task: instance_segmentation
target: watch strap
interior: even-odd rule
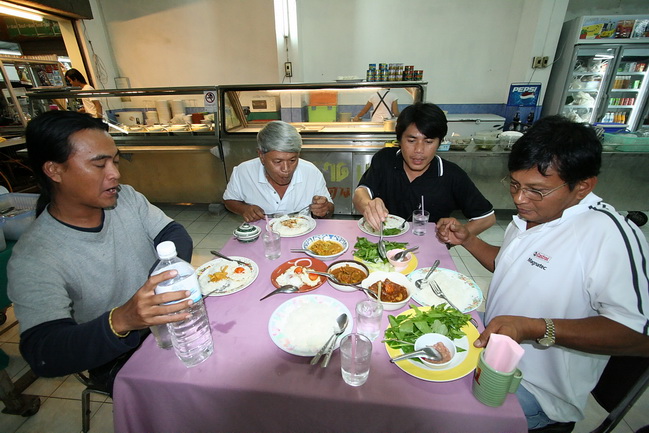
[[[548,318],[544,318],[546,326],[546,330],[545,331],[544,336],[537,340],[538,343],[544,346],[548,347],[554,345],[556,340],[555,337],[555,326],[552,320]]]

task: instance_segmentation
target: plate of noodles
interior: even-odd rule
[[[338,257],[347,251],[348,247],[348,242],[344,237],[333,234],[320,234],[309,237],[303,242],[302,247],[309,256],[322,260],[330,260]]]

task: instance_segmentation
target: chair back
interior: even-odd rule
[[[605,420],[591,433],[600,433],[611,432],[646,389],[649,384],[649,358],[621,356],[612,356],[608,362],[606,367],[596,386],[591,393],[595,399],[609,414]]]

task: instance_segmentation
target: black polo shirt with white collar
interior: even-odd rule
[[[358,186],[366,187],[369,191],[372,198],[378,197],[382,199],[390,213],[410,220],[413,211],[421,207],[422,195],[424,199],[424,208],[430,212],[429,221],[436,222],[441,218],[450,216],[451,212],[460,209],[466,218],[473,219],[487,216],[493,212],[493,208],[491,204],[480,192],[464,171],[457,165],[436,156],[426,171],[411,183],[403,167],[403,158],[399,148],[384,148],[374,155],[370,166],[361,178]]]

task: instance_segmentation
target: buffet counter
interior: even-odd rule
[[[225,168],[217,128],[213,127],[218,105],[210,103],[216,100],[216,86],[203,87],[136,88],[130,89],[109,89],[82,91],[63,88],[33,91],[27,95],[30,101],[30,113],[32,117],[51,109],[55,101],[65,101],[69,109],[73,109],[79,98],[99,98],[109,123],[109,131],[120,151],[121,159],[120,164],[121,182],[131,185],[153,202],[182,203],[213,203],[220,202],[226,186]]]

